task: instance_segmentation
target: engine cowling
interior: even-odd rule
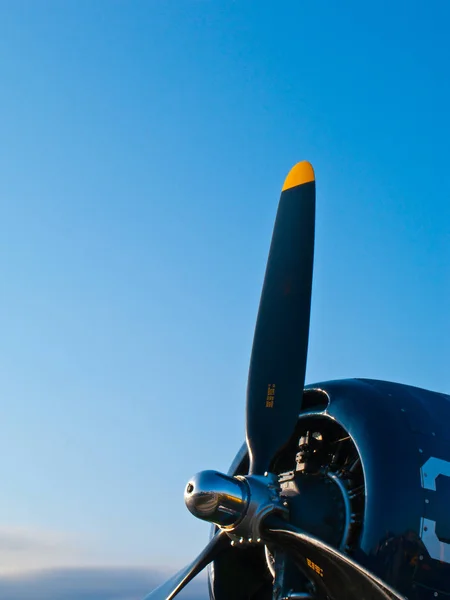
[[[450,440],[448,428],[450,421],[450,396],[399,384],[363,379],[352,379],[311,385],[306,388],[296,430],[289,443],[274,461],[272,471],[278,474],[283,496],[290,509],[290,522],[347,553],[409,599],[423,600],[450,593]],[[209,573],[210,596],[215,600],[236,599],[268,600],[272,598],[272,557],[271,549],[250,548],[231,548],[212,564]],[[230,466],[229,475],[246,474],[248,470],[248,455],[245,443]],[[231,570],[238,573],[239,590],[229,589],[231,578],[226,576]],[[304,576],[298,573],[299,586],[304,584]]]

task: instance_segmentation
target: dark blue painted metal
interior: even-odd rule
[[[352,436],[362,460],[366,489],[364,519],[359,546],[352,555],[357,561],[410,600],[428,600],[450,596],[450,396],[401,384],[365,379],[352,379],[309,385],[306,389],[323,389],[330,397],[329,406],[316,413],[335,420]],[[215,563],[216,583],[211,585],[216,600],[222,600],[223,596],[217,584],[228,569],[226,556]],[[244,469],[248,459],[244,445],[240,450],[230,470],[233,474]],[[254,600],[268,598],[267,586],[263,586]],[[251,579],[255,577],[255,562],[253,558]],[[240,583],[247,577],[243,568]],[[255,589],[250,580],[247,589]],[[261,560],[261,580],[264,566]],[[246,563],[241,554],[241,565]]]

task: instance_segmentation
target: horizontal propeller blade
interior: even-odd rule
[[[309,579],[313,581],[319,591],[325,596],[336,598],[342,598],[345,589],[345,598],[351,600],[405,600],[405,598],[373,574],[360,565],[351,558],[308,534],[297,529],[275,516],[267,518],[264,536],[265,541],[275,544],[288,552]]]
[[[269,470],[273,458],[288,441],[293,432],[301,406],[306,367],[309,330],[313,266],[315,219],[315,181],[312,166],[307,162],[301,162],[294,166],[285,181],[281,195],[272,238],[255,330],[250,366],[247,393],[246,435],[250,458],[250,474],[261,474]]]
[[[221,531],[212,538],[208,544],[195,560],[186,567],[182,569],[171,578],[146,596],[144,600],[171,600],[176,597],[183,588],[227,547],[230,545],[230,539],[224,531]]]

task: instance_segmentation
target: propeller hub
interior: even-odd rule
[[[252,475],[245,477],[240,476],[232,477],[220,473],[216,471],[203,471],[194,476],[187,484],[184,495],[186,506],[195,517],[215,524],[226,531],[234,541],[245,542],[259,542],[261,537],[261,523],[270,513],[277,512],[283,516],[287,516],[287,509],[280,497],[280,489],[277,476],[266,472],[263,476]]]
[[[184,495],[186,506],[191,513],[198,518],[215,524],[222,528],[234,527],[242,518],[247,510],[249,499],[248,487],[245,481],[237,478],[228,476],[212,470],[207,470],[196,474],[187,484]]]

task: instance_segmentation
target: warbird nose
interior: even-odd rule
[[[450,396],[405,385],[366,379],[331,381],[305,386],[313,269],[316,187],[313,167],[307,162],[300,162],[289,172],[281,192],[256,323],[248,380],[246,408],[246,439],[226,475],[215,471],[202,471],[187,482],[184,498],[188,508],[195,517],[211,523],[211,541],[193,562],[147,596],[147,600],[172,600],[207,564],[210,600],[383,600],[390,599],[427,600],[450,597]]]

